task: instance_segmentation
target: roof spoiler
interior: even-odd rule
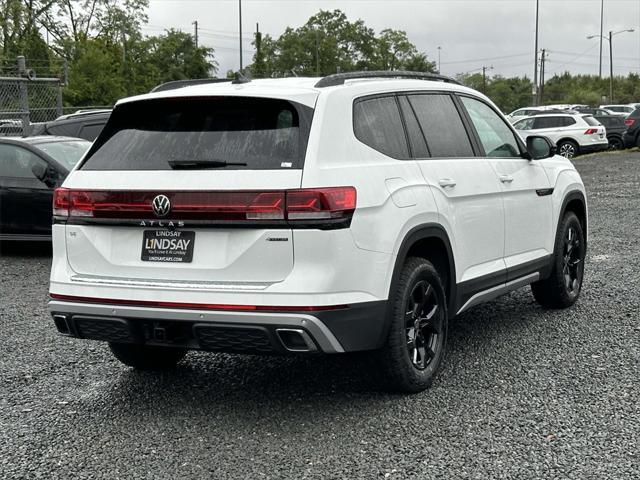
[[[203,79],[192,79],[172,81],[161,84],[153,88],[149,93],[159,92],[182,88],[195,85],[208,84],[220,83],[227,82],[231,82],[233,79],[209,78]]]
[[[463,85],[453,78],[438,74],[424,72],[404,71],[358,71],[354,72],[348,72],[329,75],[319,80],[315,85],[316,88],[322,88],[332,86],[343,85],[347,80],[360,79],[391,78],[404,79],[416,79],[434,81],[439,81],[461,85]]]

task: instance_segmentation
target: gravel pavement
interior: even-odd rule
[[[57,335],[46,310],[50,252],[47,248],[2,246],[0,273],[0,479],[26,478],[65,479],[317,478],[570,479],[640,479],[640,299],[640,152],[586,157],[575,161],[588,188],[590,207],[590,239],[584,288],[579,303],[567,311],[544,311],[534,301],[528,288],[463,313],[450,327],[450,348],[444,369],[430,391],[408,396],[379,392],[369,380],[359,357],[295,358],[236,356],[190,353],[175,372],[164,374],[139,374],[117,363],[103,343],[70,339]]]

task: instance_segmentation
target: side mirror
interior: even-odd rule
[[[49,166],[44,166],[39,163],[37,163],[32,166],[31,171],[35,177],[49,187],[52,188],[55,186],[59,176],[57,172],[53,168]]]
[[[539,160],[551,157],[556,154],[556,146],[546,137],[537,135],[534,135],[527,137],[526,142],[528,155],[531,160]]]
[[[36,163],[31,167],[31,171],[35,177],[39,180],[44,182],[46,180],[48,168],[40,163]]]

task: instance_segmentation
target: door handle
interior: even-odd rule
[[[513,181],[513,177],[510,175],[500,175],[499,178],[502,183],[510,183]]]
[[[439,180],[439,185],[444,188],[448,188],[446,187],[452,188],[456,186],[456,182],[454,179],[448,178],[444,178]]]

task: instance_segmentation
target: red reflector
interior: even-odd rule
[[[215,304],[190,303],[158,301],[143,301],[102,298],[73,296],[50,293],[49,295],[52,299],[72,302],[87,303],[96,303],[113,305],[134,306],[145,306],[157,308],[191,309],[210,310],[239,311],[272,311],[303,312],[333,310],[343,309],[348,308],[348,305],[310,306],[281,306],[247,305]]]
[[[599,131],[598,130],[597,128],[589,128],[591,129],[587,129],[584,134],[586,135],[590,135],[595,134]]]
[[[53,215],[58,216],[62,216],[67,217],[69,214],[69,190],[64,188],[57,188],[54,190],[53,201]]]
[[[635,119],[625,119],[624,122],[626,126],[631,126],[635,123]]]

